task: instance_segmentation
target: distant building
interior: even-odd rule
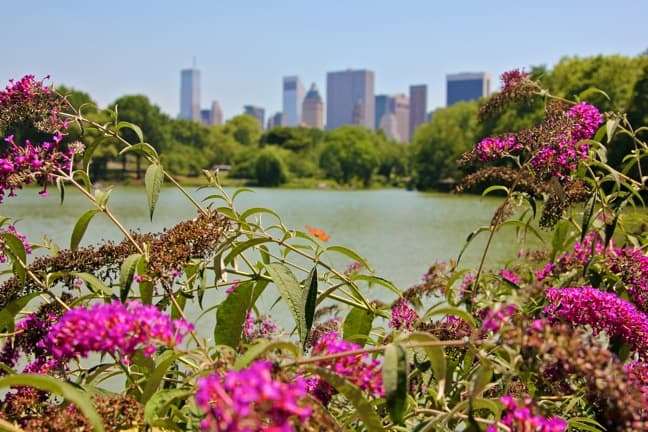
[[[201,121],[200,102],[200,71],[195,68],[190,69],[181,70],[180,103],[180,111],[179,118],[196,121]]]
[[[212,102],[211,113],[211,125],[217,125],[219,126],[223,124],[223,113],[219,103],[216,99]]]
[[[321,96],[315,83],[314,82],[311,86],[304,99],[302,109],[302,124],[313,128],[322,129],[324,128],[324,122],[323,118],[324,110],[324,104]]]
[[[374,72],[369,70],[347,70],[336,72],[328,72],[327,77],[327,105],[326,126],[327,130],[332,130],[343,125],[357,124],[374,131],[375,126],[374,76]]]
[[[401,142],[408,142],[410,137],[409,134],[409,117],[410,113],[409,100],[407,96],[403,94],[393,96],[385,95],[377,95],[375,98],[375,108],[376,112],[375,119],[376,128],[382,128],[389,139]]]
[[[211,124],[211,110],[209,109],[201,109],[200,113],[201,115],[201,123],[206,126],[212,125]]]
[[[283,111],[286,117],[284,126],[290,126],[294,127],[299,125],[302,120],[302,105],[304,98],[304,89],[301,82],[297,76],[288,76],[283,78]]]
[[[248,105],[244,106],[244,114],[250,115],[251,116],[257,119],[260,124],[262,129],[265,125],[265,109],[263,108],[251,105]]]
[[[414,133],[418,127],[426,122],[427,104],[427,85],[413,85],[409,87],[409,136],[410,140],[414,137]]]
[[[458,102],[463,101],[477,100],[482,97],[486,97],[490,96],[490,82],[491,78],[489,74],[481,72],[482,73],[467,73],[451,74],[447,75],[447,101],[446,105],[450,106]]]
[[[267,124],[267,129],[272,129],[273,127],[286,126],[286,117],[285,113],[281,112],[277,112],[272,116],[269,117]]]

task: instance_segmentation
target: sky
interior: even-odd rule
[[[0,0],[3,40],[0,44],[0,85],[29,73],[41,78],[49,74],[52,82],[87,92],[103,108],[125,94],[143,94],[173,118],[179,113],[180,70],[191,67],[194,61],[201,72],[201,107],[209,109],[212,100],[219,100],[226,119],[241,113],[245,104],[264,106],[267,116],[282,109],[282,77],[297,74],[307,89],[314,81],[325,96],[326,72],[349,69],[369,69],[375,72],[375,94],[407,93],[410,84],[427,84],[429,111],[445,105],[445,75],[463,72],[488,72],[495,78],[507,70],[538,65],[554,66],[562,57],[620,54],[634,57],[648,48],[645,19],[648,15],[648,0],[562,0],[518,1],[356,0],[305,1],[301,0],[230,1],[220,0],[58,0]]]

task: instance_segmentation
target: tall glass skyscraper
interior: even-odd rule
[[[447,107],[461,101],[468,101],[490,96],[490,74],[481,72],[479,73],[467,73],[451,74],[447,75]]]
[[[200,93],[200,71],[195,68],[181,70],[180,105],[180,111],[179,118],[201,122]]]
[[[409,101],[410,107],[409,116],[410,114],[409,123],[409,135],[411,141],[417,128],[422,124],[426,122],[427,110],[427,85],[411,85],[409,88]]]
[[[262,129],[264,129],[266,125],[265,124],[265,110],[264,108],[252,105],[244,105],[244,114],[254,117],[260,124]]]
[[[357,124],[365,127],[370,130],[374,130],[375,122],[374,72],[369,70],[348,70],[336,72],[328,72],[327,77],[327,107],[326,129],[331,130],[343,125]]]
[[[304,88],[301,82],[297,76],[288,76],[283,78],[283,112],[285,115],[286,124],[283,126],[299,126],[302,121],[302,105],[304,98]]]

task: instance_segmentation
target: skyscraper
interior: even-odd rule
[[[461,101],[468,101],[490,96],[490,74],[481,72],[479,73],[467,73],[451,74],[447,75],[447,107]]]
[[[336,72],[328,72],[327,77],[327,130],[331,130],[343,125],[356,124],[364,126],[368,129],[373,130],[375,126],[374,76],[374,72],[369,70],[348,70]]]
[[[181,70],[180,106],[180,111],[179,118],[201,122],[200,103],[200,71],[194,67],[195,68]]]
[[[223,113],[219,103],[216,99],[212,102],[211,113],[211,125],[222,125],[223,123]]]
[[[290,126],[294,127],[299,125],[302,120],[302,105],[304,97],[304,89],[301,82],[297,76],[288,76],[283,78],[283,111],[286,116],[286,122],[285,126]]]
[[[303,102],[302,113],[302,123],[307,126],[319,129],[323,129],[324,125],[323,117],[324,105],[322,98],[315,83],[313,83],[306,95]]]
[[[409,100],[407,96],[402,94],[392,96],[384,95],[377,95],[375,98],[376,114],[375,118],[376,128],[382,128],[387,136],[391,139],[401,142],[409,142],[409,119],[410,113]]]
[[[409,129],[409,135],[411,141],[417,128],[422,124],[426,122],[427,108],[427,85],[413,85],[409,87],[409,102],[410,106]]]
[[[260,124],[262,129],[264,128],[265,124],[265,109],[263,108],[251,105],[247,105],[245,106],[244,107],[244,114],[250,115],[251,116],[258,120]]]
[[[267,124],[267,129],[271,129],[275,127],[285,126],[286,118],[286,116],[284,112],[278,112],[273,115],[269,117]]]

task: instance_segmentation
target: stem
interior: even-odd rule
[[[407,418],[422,414],[445,415],[449,415],[463,419],[468,419],[473,420],[479,423],[490,425],[497,424],[498,428],[502,428],[502,430],[510,432],[512,430],[506,426],[496,422],[496,421],[483,418],[476,417],[472,417],[465,414],[459,413],[454,413],[437,410],[427,408],[429,409],[419,409],[415,410],[412,414],[408,415]]]
[[[304,359],[299,359],[287,364],[283,365],[285,367],[298,366],[306,364],[316,363],[331,360],[352,356],[382,352],[386,349],[387,345],[360,349],[340,353],[309,357]],[[434,341],[410,343],[400,344],[405,349],[410,349],[430,347],[443,347],[475,345],[481,345],[486,343],[487,341],[446,340],[448,341]]]

